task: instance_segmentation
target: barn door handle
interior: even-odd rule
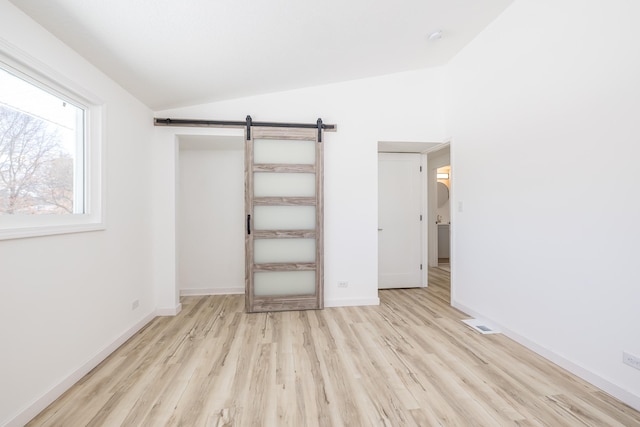
[[[247,234],[250,235],[251,233],[251,216],[249,213],[247,216]]]

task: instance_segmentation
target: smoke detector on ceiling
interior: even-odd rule
[[[439,40],[443,37],[443,33],[442,30],[437,30],[428,35],[428,40],[432,42],[434,42]]]

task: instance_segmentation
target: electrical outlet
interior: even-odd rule
[[[632,367],[640,370],[640,357],[638,357],[626,352],[623,352],[623,363]]]
[[[138,301],[137,299],[132,302],[132,310],[136,310],[139,306],[139,299]]]
[[[339,281],[338,283],[338,287],[341,288],[347,288],[348,286],[348,281]]]

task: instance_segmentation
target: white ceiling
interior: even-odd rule
[[[311,86],[434,66],[443,65],[505,9],[513,0],[183,0],[9,0],[154,110]],[[436,30],[443,30],[443,39],[430,43],[427,36]]]

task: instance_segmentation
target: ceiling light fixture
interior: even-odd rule
[[[428,39],[429,41],[434,42],[439,40],[442,38],[443,34],[442,30],[437,30],[428,35]]]

